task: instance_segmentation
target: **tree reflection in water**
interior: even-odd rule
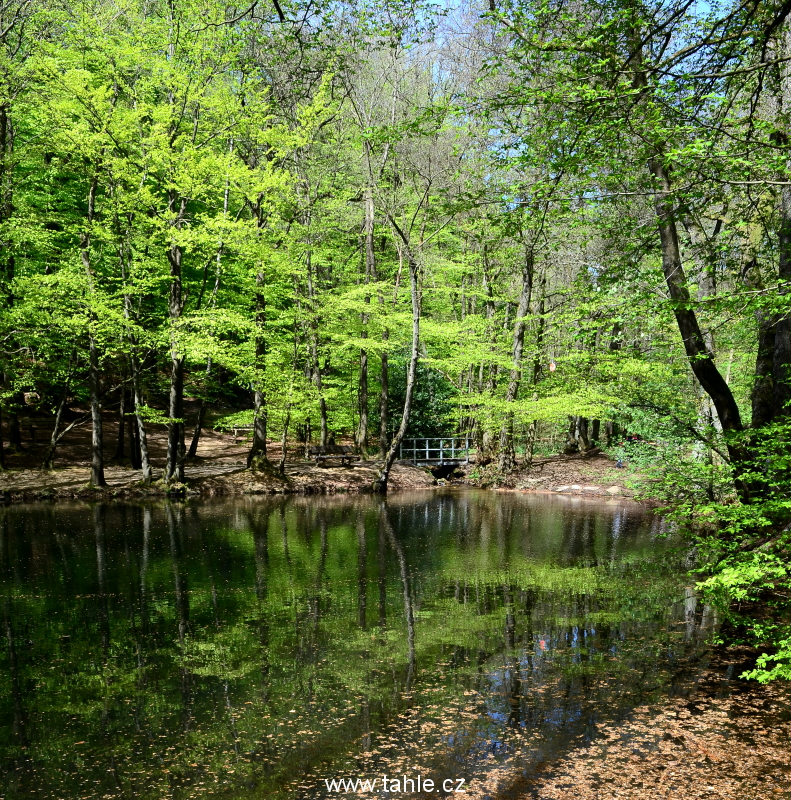
[[[688,588],[682,557],[662,535],[662,523],[639,507],[555,497],[470,491],[378,497],[301,497],[200,504],[13,506],[0,510],[3,646],[2,682],[2,797],[321,797],[324,776],[372,774],[410,765],[426,774],[454,774],[476,780],[516,762],[526,775],[604,723],[670,693],[683,693],[705,663],[707,634],[717,621]]]

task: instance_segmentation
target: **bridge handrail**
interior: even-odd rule
[[[460,460],[464,458],[465,463],[469,463],[469,454],[472,449],[473,440],[469,437],[418,437],[402,440],[399,450],[399,459],[403,460],[405,455],[413,462],[422,461],[439,462]],[[433,447],[431,443],[439,443]]]

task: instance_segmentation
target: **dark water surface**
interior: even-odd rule
[[[412,787],[402,777],[434,780],[434,798],[463,779],[472,796],[512,796],[528,788],[531,774],[639,706],[690,690],[705,663],[712,614],[692,596],[682,560],[658,518],[634,505],[542,495],[452,491],[393,495],[385,502],[371,497],[298,497],[205,503],[11,506],[0,510],[3,646],[0,650],[0,798],[313,798],[337,796],[324,781],[339,778],[376,778],[375,795],[396,799]],[[382,774],[388,775],[390,794],[382,793]]]

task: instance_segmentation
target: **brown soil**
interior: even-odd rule
[[[63,437],[56,452],[55,469],[42,473],[40,466],[48,449],[52,428],[52,419],[32,417],[22,419],[23,448],[18,452],[9,451],[6,443],[5,461],[8,471],[0,474],[0,492],[10,501],[21,501],[45,498],[102,497],[131,497],[164,493],[163,486],[144,487],[140,485],[142,474],[129,466],[129,442],[125,442],[125,459],[115,461],[118,428],[117,415],[105,416],[104,437],[105,476],[108,486],[104,491],[87,488],[90,475],[90,426],[86,424],[73,429]],[[303,445],[290,445],[284,477],[273,471],[253,473],[245,468],[249,442],[245,438],[236,443],[232,434],[205,429],[201,437],[196,457],[185,464],[186,494],[224,495],[303,492],[308,493],[357,492],[369,491],[381,463],[374,461],[359,462],[347,467],[336,465],[321,467],[303,459]],[[390,487],[394,489],[423,488],[435,485],[436,481],[429,471],[407,464],[396,464],[391,472]],[[166,462],[167,430],[162,426],[148,426],[149,449],[155,480],[162,477]],[[274,464],[280,460],[280,445],[269,442],[268,457]],[[30,429],[30,424],[35,425],[35,440]],[[195,417],[188,407],[188,419]],[[188,438],[193,430],[188,426]]]
[[[500,476],[493,465],[477,469],[473,467],[468,470],[467,482],[483,487],[511,488],[524,491],[545,491],[592,496],[617,497],[630,497],[634,494],[628,484],[638,475],[625,468],[617,468],[616,463],[597,450],[585,455],[565,456],[561,455],[542,459],[535,459],[530,470],[519,470],[507,477]]]

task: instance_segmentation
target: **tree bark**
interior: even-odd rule
[[[312,264],[312,255],[309,250],[306,257],[308,288],[308,296],[310,303],[310,344],[311,372],[312,380],[319,396],[320,424],[320,445],[325,448],[328,443],[328,427],[326,403],[322,391],[322,375],[319,363],[318,344],[318,323],[315,306],[315,295]]]
[[[355,446],[362,457],[367,459],[368,417],[368,352],[362,347],[360,353],[359,398],[359,423],[355,438]],[[373,190],[370,185],[366,190],[365,202],[364,233],[365,270],[364,281],[366,285],[375,278],[374,225],[374,205]],[[369,314],[362,312],[361,317],[362,327],[361,338],[367,338],[368,332],[366,327],[369,321]],[[366,304],[370,304],[370,295],[366,295],[364,299]]]
[[[717,367],[707,345],[692,305],[681,257],[675,213],[671,192],[672,188],[669,174],[659,154],[650,159],[649,166],[657,182],[655,193],[655,209],[659,227],[663,272],[673,306],[673,311],[693,373],[714,404],[724,432],[728,434],[739,433],[743,428],[738,406],[729,387]],[[733,463],[741,463],[744,459],[743,447],[730,436],[727,445]]]
[[[130,326],[126,330],[130,346],[130,352],[129,357],[132,382],[132,398],[134,409],[134,424],[136,432],[134,438],[134,457],[132,465],[134,469],[141,468],[143,473],[143,484],[149,484],[152,477],[147,445],[147,435],[143,418],[141,411],[143,406],[143,397],[140,372],[140,365],[137,352],[138,342]],[[123,242],[119,246],[119,258],[121,266],[122,278],[125,283],[130,277],[127,270],[127,257]],[[124,297],[124,316],[129,326],[132,318],[132,298],[125,290]]]
[[[774,341],[773,374],[774,387],[773,408],[773,418],[778,419],[791,416],[791,341],[791,315],[787,312],[780,316],[776,323]],[[779,265],[778,274],[780,285],[779,294],[785,296],[791,293],[791,186],[781,186],[781,218],[779,230]]]
[[[140,460],[140,465],[143,475],[143,484],[151,483],[152,474],[147,445],[147,434],[144,421],[141,412],[143,405],[142,389],[140,375],[139,362],[135,352],[136,342],[134,336],[130,333],[130,342],[132,349],[130,356],[130,361],[132,373],[132,384],[136,425],[137,431],[136,443],[139,448]]]
[[[254,394],[254,409],[253,439],[247,460],[247,467],[256,470],[263,468],[268,462],[266,449],[267,427],[267,410],[266,395],[262,387],[266,355],[266,342],[264,334],[266,306],[263,291],[264,277],[263,273],[258,273],[256,280],[256,310],[255,323],[256,339],[255,343],[256,373],[256,382]]]
[[[381,387],[379,403],[379,444],[380,458],[385,458],[389,447],[388,426],[389,379],[389,372],[388,355],[386,351],[381,354],[381,364],[380,381]],[[383,339],[387,341],[389,333],[386,329],[383,334]]]
[[[522,284],[514,329],[512,349],[512,365],[505,400],[508,405],[516,400],[521,380],[522,358],[526,325],[526,318],[529,312],[532,297],[534,264],[532,251],[528,251],[522,271]],[[507,411],[500,432],[500,447],[498,467],[500,471],[504,473],[512,471],[515,465],[514,439],[513,432],[513,411]]]
[[[287,438],[290,421],[290,404],[287,408],[281,440],[281,453],[278,465],[278,472],[282,475],[285,471],[285,467],[287,451]]]
[[[120,394],[119,416],[116,451],[114,458],[119,461],[123,460],[125,451],[125,408],[126,390],[122,387]]]
[[[404,241],[410,276],[410,287],[412,306],[412,340],[411,353],[407,376],[405,400],[400,425],[393,438],[381,469],[374,483],[373,490],[384,495],[387,491],[389,474],[408,426],[416,376],[416,370],[419,354],[420,301],[418,287],[418,263],[408,246]]]
[[[106,486],[103,464],[103,437],[100,396],[99,361],[94,329],[95,315],[89,312],[89,384],[92,427],[92,452],[90,485],[99,487]],[[81,259],[85,268],[90,292],[95,290],[95,275],[90,257],[91,229],[94,218],[97,177],[94,173],[90,184],[87,201],[86,227],[80,235],[80,245]]]
[[[58,434],[64,408],[65,408],[69,389],[69,380],[67,379],[56,411],[53,430],[50,441],[49,448],[40,469],[46,471],[52,469],[57,445],[59,438]],[[69,374],[69,379],[71,375],[71,368]]]
[[[130,446],[130,465],[133,470],[141,469],[141,460],[139,439],[134,412],[127,416],[128,431]],[[130,394],[130,399],[133,399],[131,393]]]
[[[173,241],[168,250],[168,257],[170,268],[170,287],[168,309],[168,314],[171,327],[171,376],[170,381],[167,462],[165,473],[166,482],[184,483],[184,462],[185,458],[183,393],[184,387],[184,357],[179,348],[175,326],[181,316],[184,304],[182,278],[183,249],[177,241]],[[182,226],[186,205],[186,198],[177,198],[175,191],[170,190],[169,207],[172,212],[178,207],[173,225],[177,236]]]
[[[205,401],[201,399],[198,410],[198,414],[189,449],[188,448],[187,458],[195,458],[197,454],[197,450],[201,435],[203,425],[204,425],[206,409]]]
[[[757,429],[769,424],[774,416],[774,367],[776,330],[778,319],[777,314],[759,308],[755,313],[758,334],[753,386],[751,392],[752,428]],[[763,286],[755,257],[751,255],[742,271],[745,284],[748,288],[763,290]]]
[[[649,170],[654,179],[654,207],[659,229],[663,273],[673,307],[673,311],[691,369],[705,392],[710,397],[718,415],[726,441],[726,445],[735,474],[734,485],[742,501],[749,501],[749,487],[739,474],[747,465],[750,458],[740,438],[743,427],[737,403],[727,383],[716,366],[713,355],[708,348],[692,305],[680,251],[676,210],[674,205],[670,172],[664,161],[666,149],[665,142],[656,140],[653,145],[653,153],[648,160]],[[631,34],[633,53],[631,60],[634,88],[648,89],[648,81],[643,64],[643,47],[640,33],[635,29]]]

